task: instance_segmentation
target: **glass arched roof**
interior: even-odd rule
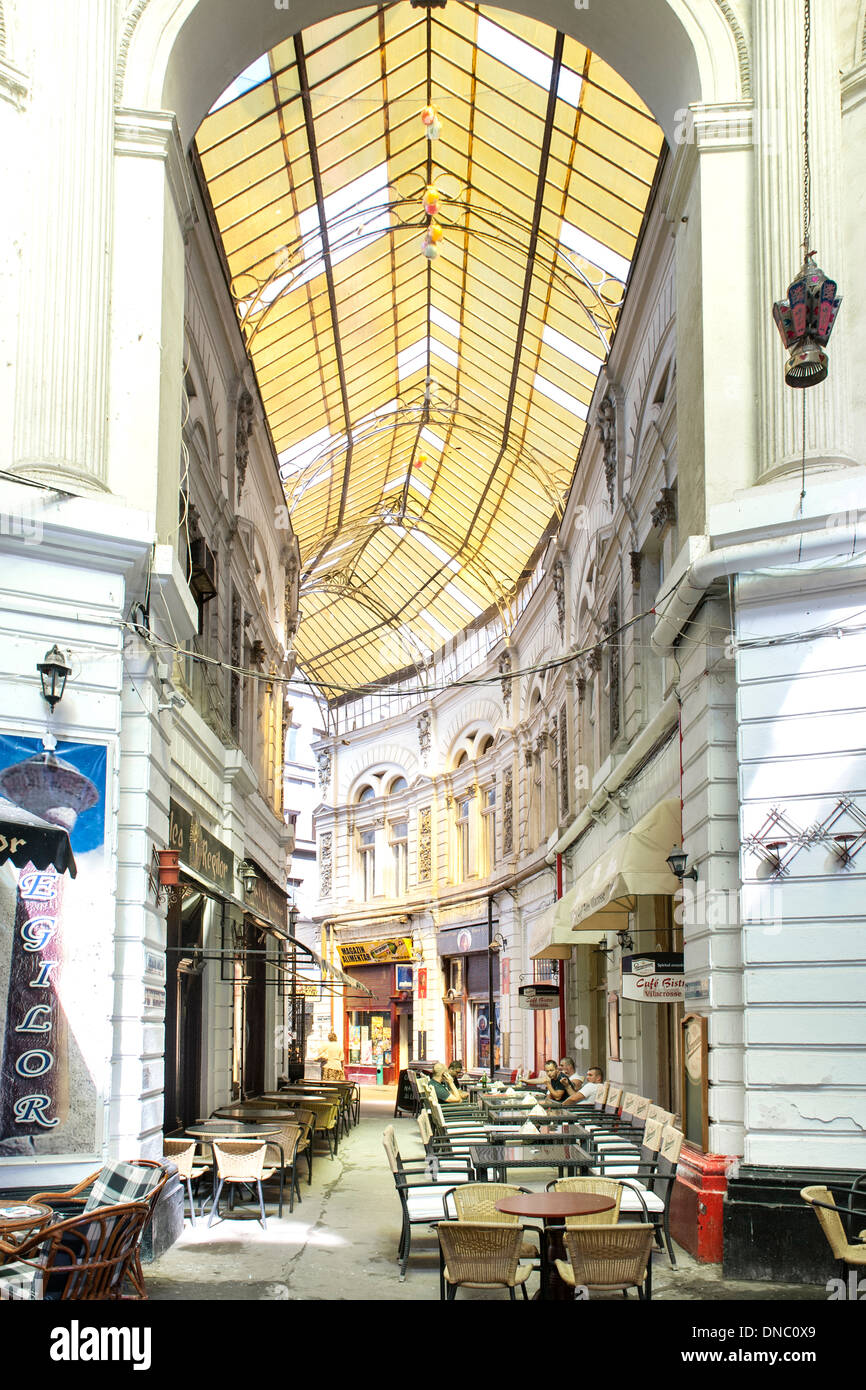
[[[510,604],[543,534],[560,513],[570,484],[596,378],[609,349],[663,138],[642,101],[611,68],[569,36],[510,12],[450,0],[445,8],[416,8],[403,1],[357,10],[308,28],[257,60],[222,96],[197,132],[197,148],[228,267],[230,286],[272,433],[302,558],[299,665],[332,698],[418,663],[495,604],[508,625]]]

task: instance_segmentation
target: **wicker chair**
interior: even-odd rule
[[[651,1252],[654,1232],[648,1224],[618,1223],[566,1228],[565,1243],[569,1259],[554,1261],[562,1281],[576,1290],[596,1288],[611,1291],[620,1290],[627,1298],[629,1287],[637,1287],[639,1298],[651,1299]]]
[[[301,1132],[298,1145],[298,1155],[305,1158],[308,1168],[308,1186],[312,1184],[313,1144],[316,1117],[313,1111],[303,1108],[297,1108],[294,1113],[294,1121],[300,1128]]]
[[[137,1292],[131,1297],[146,1297],[142,1284],[140,1293],[133,1268],[137,1260],[141,1237],[151,1217],[151,1205],[148,1201],[113,1205],[84,1211],[40,1229],[16,1244],[0,1240],[0,1300],[56,1301],[75,1300],[119,1300],[124,1298],[123,1287],[128,1278]]]
[[[267,1143],[220,1140],[213,1143],[214,1160],[217,1168],[218,1184],[207,1226],[212,1224],[215,1216],[219,1216],[219,1199],[225,1183],[255,1185],[259,1199],[260,1219],[263,1229],[267,1229],[262,1188],[262,1182],[274,1174],[275,1168],[265,1168]]]
[[[76,1186],[64,1192],[52,1191],[34,1194],[31,1200],[58,1210],[61,1217],[77,1214],[79,1210],[86,1214],[100,1208],[142,1203],[146,1203],[148,1214],[145,1229],[152,1218],[168,1176],[161,1164],[155,1160],[135,1159],[127,1161],[112,1161],[79,1182]],[[135,1290],[134,1297],[147,1299],[140,1257],[140,1237],[126,1268],[126,1275]]]
[[[810,1186],[801,1189],[800,1195],[814,1210],[834,1257],[838,1263],[840,1274],[844,1279],[849,1268],[866,1269],[866,1231],[860,1233],[860,1244],[849,1241],[833,1195],[827,1186]]]
[[[339,1101],[329,1103],[325,1109],[318,1111],[315,1134],[324,1134],[328,1144],[331,1158],[335,1158],[338,1147],[340,1130],[340,1106]]]
[[[511,1299],[515,1299],[515,1288],[520,1287],[526,1299],[526,1282],[533,1268],[529,1265],[519,1265],[524,1230],[502,1222],[441,1222],[437,1227],[443,1263],[443,1279],[447,1300],[453,1300],[458,1287],[488,1288],[495,1287],[507,1288]]]
[[[268,1153],[268,1160],[274,1162],[274,1171],[279,1171],[280,1181],[280,1205],[282,1201],[284,1174],[289,1173],[289,1192],[290,1212],[292,1214],[295,1194],[300,1203],[301,1197],[297,1173],[297,1159],[302,1132],[302,1128],[297,1122],[280,1122],[278,1134],[269,1139],[266,1146]]]
[[[598,1177],[568,1177],[547,1183],[547,1190],[565,1193],[580,1193],[598,1195],[612,1198],[615,1203],[614,1208],[595,1213],[567,1216],[565,1220],[566,1229],[595,1225],[609,1225],[618,1223],[623,1190],[623,1185],[615,1181]]]
[[[197,1165],[195,1161],[196,1140],[170,1139],[166,1138],[163,1142],[163,1155],[175,1164],[179,1177],[185,1184],[189,1201],[191,1226],[195,1227],[195,1205],[191,1183],[211,1171],[212,1164],[203,1161]]]

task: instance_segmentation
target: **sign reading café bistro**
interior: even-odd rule
[[[685,996],[684,979],[684,953],[652,953],[622,957],[622,997],[648,1003],[671,1003],[683,1000]]]
[[[199,824],[198,818],[171,800],[170,805],[169,847],[178,851],[181,862],[193,873],[202,877],[221,889],[229,898],[235,893],[234,856],[230,850]]]

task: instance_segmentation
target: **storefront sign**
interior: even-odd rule
[[[8,802],[67,830],[78,870],[74,880],[52,865],[40,869],[32,860],[16,867],[9,861],[0,870],[4,898],[11,904],[9,914],[0,918],[0,1021],[3,1038],[0,1071],[0,1156],[21,1157],[23,1140],[35,1155],[93,1153],[97,1147],[97,1098],[93,1064],[101,1057],[111,1003],[109,953],[112,927],[105,873],[104,833],[107,750],[104,746],[60,743],[51,753],[37,740],[0,736],[0,793]]]
[[[396,939],[348,943],[338,943],[338,949],[342,967],[374,964],[383,964],[412,961],[413,955],[412,942],[410,938],[401,937]]]
[[[685,995],[683,971],[684,967],[683,953],[652,954],[624,956],[622,960],[622,998],[654,1003],[670,1003],[684,1000]]]
[[[444,958],[456,955],[469,954],[486,951],[488,947],[488,925],[484,923],[441,932],[437,933],[437,949],[440,956]]]
[[[169,847],[178,850],[182,862],[190,870],[218,887],[228,896],[235,895],[234,853],[201,826],[197,817],[171,800],[170,807]]]
[[[552,984],[537,983],[519,987],[519,1007],[523,1009],[536,1010],[553,1010],[559,1007],[560,999],[558,985]]]
[[[255,880],[252,891],[243,894],[250,913],[271,924],[283,932],[287,932],[287,907],[288,901],[286,893],[256,865],[260,876]]]
[[[427,968],[419,968],[417,975],[417,989],[416,993],[419,1000],[427,999]]]

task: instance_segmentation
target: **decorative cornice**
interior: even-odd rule
[[[29,94],[30,86],[28,77],[0,57],[0,98],[7,101],[19,110],[23,110]]]
[[[115,102],[119,105],[122,101],[128,58],[135,29],[150,0],[128,0],[127,10],[121,23],[120,32],[116,56],[115,79]]]
[[[176,118],[172,112],[126,109],[117,109],[115,113],[115,154],[120,155],[162,160],[166,168],[166,174],[184,236],[188,234],[197,219],[192,184],[185,160]]]
[[[709,104],[696,104],[689,107],[677,129],[676,136],[677,146],[663,209],[664,216],[674,224],[681,220],[696,169],[699,154],[752,148],[754,109],[749,99],[736,102]]]
[[[844,116],[854,110],[866,100],[866,50],[864,50],[864,60],[841,75],[841,96],[842,112]],[[864,44],[866,44],[866,30],[864,30]]]
[[[752,96],[751,63],[747,40],[739,18],[728,0],[715,0],[717,7],[722,14],[733,36],[737,51],[738,59],[740,96],[749,100]]]

